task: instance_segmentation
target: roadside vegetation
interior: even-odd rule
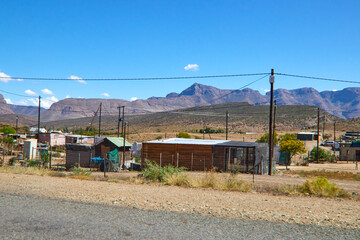
[[[305,171],[303,170],[293,171],[294,170],[285,172],[285,174],[293,175],[297,175],[301,177],[307,177],[311,178],[320,177],[324,177],[329,179],[346,180],[356,181],[360,181],[360,173],[356,173],[341,171],[327,171],[323,170]]]
[[[308,180],[304,183],[299,185],[281,184],[271,185],[273,184],[254,184],[240,178],[239,174],[233,173],[218,173],[212,169],[204,174],[190,175],[185,172],[186,168],[180,168],[168,165],[160,167],[157,163],[147,162],[148,167],[143,169],[142,173],[137,176],[129,177],[120,176],[110,177],[106,177],[93,176],[91,171],[82,168],[76,167],[71,168],[68,173],[53,170],[39,166],[35,167],[7,166],[0,167],[0,173],[27,174],[31,175],[61,177],[66,177],[83,180],[93,180],[115,182],[129,182],[135,184],[150,184],[154,183],[162,185],[211,189],[227,191],[250,192],[267,193],[275,195],[298,196],[309,196],[335,198],[343,198],[359,200],[359,194],[351,194],[339,187],[334,183],[329,182],[327,178],[338,179],[343,179],[360,181],[360,176],[358,174],[318,171],[308,172],[299,172],[305,177],[315,177],[311,180]]]

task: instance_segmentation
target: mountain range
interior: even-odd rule
[[[67,119],[71,119],[94,116],[99,110],[99,106],[101,102],[102,115],[117,115],[119,111],[118,106],[125,106],[125,114],[143,114],[167,111],[192,107],[234,102],[246,102],[252,105],[269,105],[269,92],[264,95],[258,91],[247,88],[239,90],[227,90],[216,88],[211,86],[195,83],[180,93],[170,93],[164,97],[151,97],[144,100],[128,101],[120,99],[97,99],[67,98],[59,101],[51,105],[49,109],[41,109],[41,121],[53,121]],[[331,114],[346,119],[360,117],[360,88],[353,88],[355,87],[336,91],[325,91],[319,92],[313,88],[303,88],[291,90],[281,89],[274,90],[274,98],[278,105],[306,105],[317,106]],[[3,96],[0,96],[0,114],[20,114],[30,116],[37,116],[38,107],[30,106],[22,106],[6,104]]]

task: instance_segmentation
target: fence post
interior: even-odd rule
[[[177,153],[177,167],[179,167],[179,153]]]
[[[162,153],[160,153],[160,167],[162,167]]]
[[[78,164],[78,168],[80,168],[80,153],[79,151]]]
[[[191,161],[191,172],[193,169],[193,154],[192,152]]]
[[[92,152],[90,152],[90,157],[89,162],[90,170],[91,172],[92,160]]]
[[[172,155],[171,165],[174,166],[174,155]]]

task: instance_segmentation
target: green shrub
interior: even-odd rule
[[[311,181],[307,180],[304,184],[298,186],[298,191],[301,193],[317,196],[322,197],[349,197],[350,195],[345,190],[341,189],[334,183],[330,183],[327,178],[323,177],[319,177],[316,179]]]
[[[185,170],[185,168],[181,167],[175,167],[171,165],[169,165],[162,167],[155,163],[148,161],[146,161],[147,165],[147,167],[142,170],[142,175],[145,179],[153,181],[165,182],[166,177],[168,178],[172,175],[178,173],[179,173]]]
[[[71,173],[75,176],[91,176],[91,172],[87,170],[80,167],[73,167],[68,171],[73,172]]]
[[[191,137],[188,133],[184,132],[180,132],[177,134],[177,138],[191,138]]]

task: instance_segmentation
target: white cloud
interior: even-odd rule
[[[133,97],[129,100],[131,101],[135,101],[139,99],[137,97]]]
[[[38,106],[38,99],[32,98],[28,99],[23,99],[17,102],[16,104],[19,105],[33,105]]]
[[[183,68],[187,71],[189,70],[196,71],[200,70],[199,69],[199,65],[197,64],[189,64]]]
[[[6,103],[8,104],[12,104],[14,103],[10,100],[12,99],[6,98],[5,98]]]
[[[106,96],[104,97],[109,97],[111,96],[107,93],[103,93],[100,95]]]
[[[261,89],[266,93],[271,91],[268,89]]]
[[[29,89],[25,91],[25,93],[31,96],[38,96],[36,95],[38,94],[33,91]]]
[[[50,96],[52,97],[43,98],[41,102],[41,107],[46,108],[50,108],[50,107],[54,102],[58,102],[59,100],[54,96]]]
[[[78,96],[78,98],[83,99],[84,99],[84,97]]]
[[[20,78],[16,80],[19,82],[23,82],[25,80]]]
[[[70,95],[66,95],[65,99],[66,98],[71,98]]]
[[[7,83],[12,80],[14,79],[12,78],[10,78],[12,77],[8,75],[3,72],[0,72],[0,81],[3,82]]]
[[[331,90],[334,92],[339,91],[336,89]]]
[[[51,90],[47,89],[43,89],[41,90],[43,94],[48,95],[54,95],[54,94]]]
[[[80,77],[73,75],[72,75],[67,79],[75,80],[81,83],[86,84],[88,83],[85,81]]]

